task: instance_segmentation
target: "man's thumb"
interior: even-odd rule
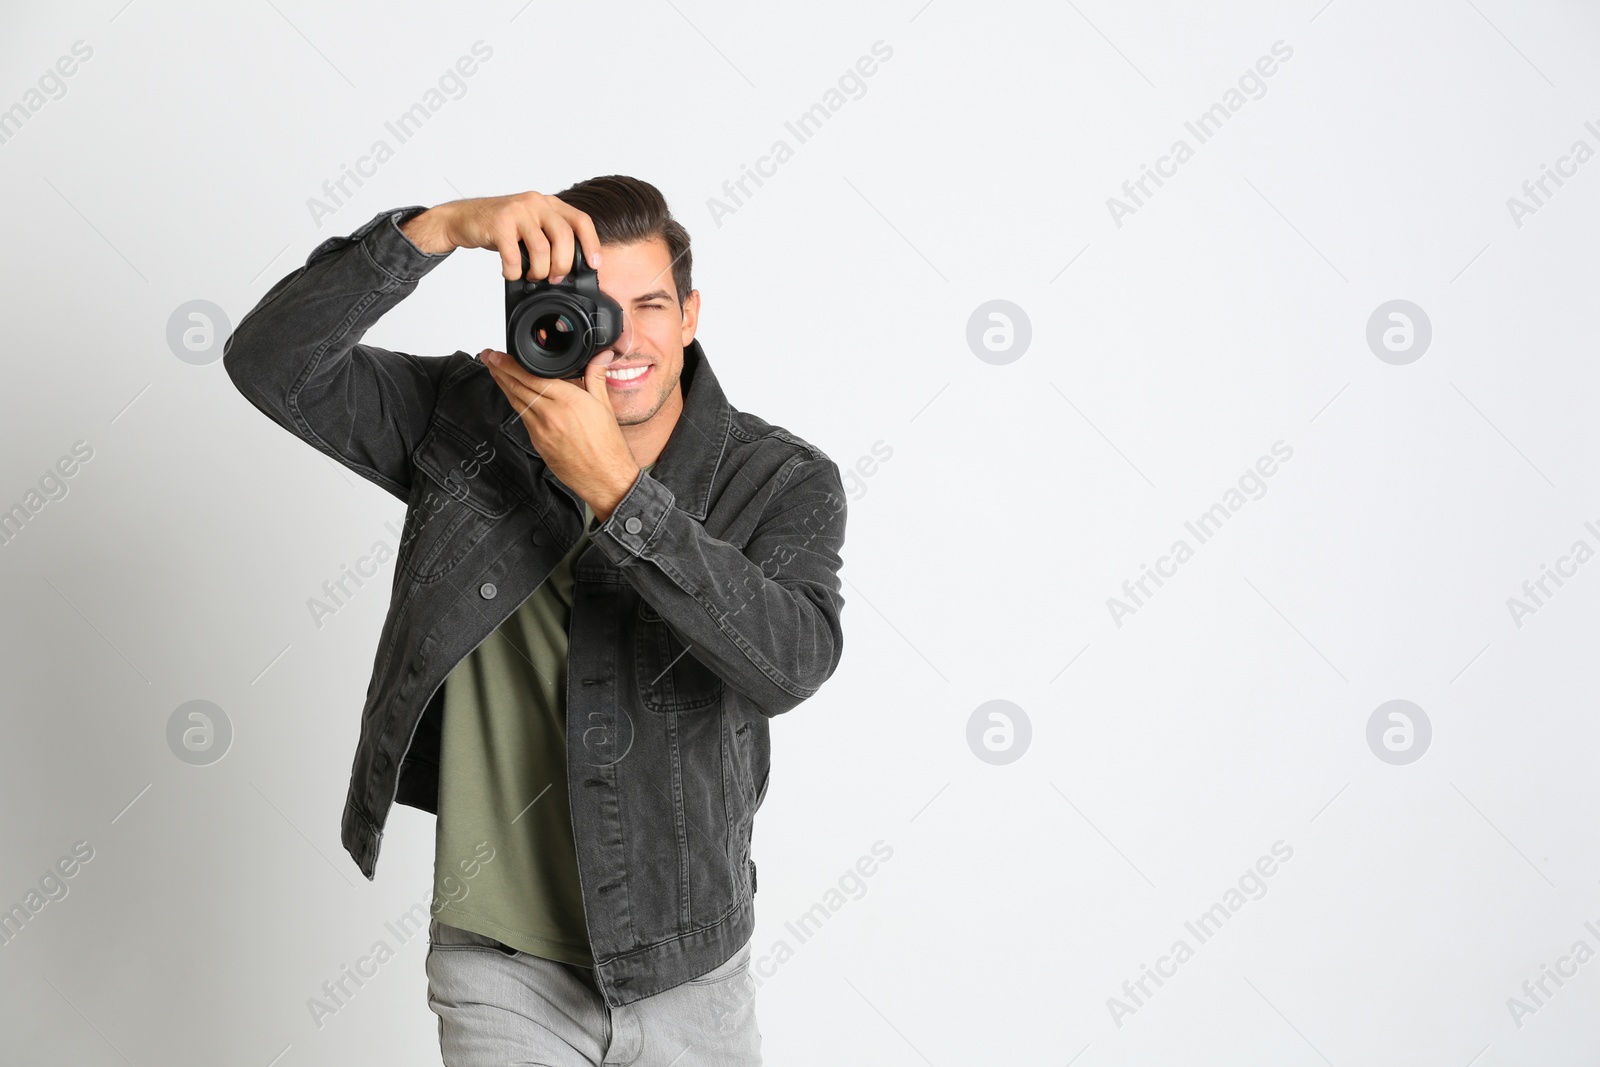
[[[585,384],[589,393],[604,401],[609,408],[610,402],[608,387],[606,383],[605,372],[607,368],[616,358],[616,354],[610,349],[594,357],[587,365],[585,375]]]

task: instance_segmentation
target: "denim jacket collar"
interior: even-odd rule
[[[680,387],[683,393],[683,409],[650,475],[671,490],[678,508],[696,519],[704,520],[708,514],[715,475],[725,453],[733,412],[697,338],[684,348]],[[514,410],[500,425],[500,432],[529,457],[538,458],[519,413]],[[572,497],[581,509],[581,503],[545,464],[541,475]]]

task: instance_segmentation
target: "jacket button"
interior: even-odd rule
[[[497,593],[497,587],[492,583],[486,582],[480,586],[480,594],[485,600],[493,599]]]
[[[630,516],[623,524],[626,531],[631,534],[638,534],[641,530],[643,525],[641,520],[636,516]]]
[[[548,543],[549,537],[543,528],[535,528],[532,533],[531,538],[533,544],[542,546]]]

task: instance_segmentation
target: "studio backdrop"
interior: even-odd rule
[[[228,380],[222,349],[247,311],[318,248],[386,211],[630,175],[656,184],[692,237],[702,345],[730,402],[810,442],[837,462],[848,507],[841,663],[816,695],[771,720],[772,768],[751,844],[759,875],[750,971],[767,1064],[1580,1066],[1600,1055],[1599,447],[1595,442],[1600,10],[1575,2],[1307,0],[1293,3],[711,2],[394,4],[103,0],[79,5],[6,5],[0,15],[0,188],[5,205],[1,482],[0,1062],[22,1066],[436,1064],[441,1056],[424,972],[435,819],[396,806],[371,882],[342,846],[340,820],[404,523],[404,503],[273,425]],[[504,347],[503,278],[493,253],[456,250],[363,340],[423,357]]]

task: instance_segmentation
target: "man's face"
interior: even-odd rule
[[[607,370],[607,389],[619,426],[646,423],[665,407],[674,417],[682,406],[679,381],[683,365],[683,349],[694,339],[699,307],[699,291],[692,291],[681,309],[676,296],[671,257],[664,239],[656,238],[628,245],[603,244],[598,279],[601,289],[624,309],[624,330],[612,350],[617,358]]]

